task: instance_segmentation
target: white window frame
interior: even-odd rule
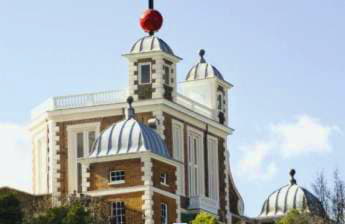
[[[165,203],[161,203],[160,208],[160,224],[168,224],[168,219],[169,221],[168,214],[168,205]]]
[[[112,219],[116,219],[116,223],[119,224],[126,224],[126,209],[125,202],[123,201],[115,201],[111,203],[111,217]],[[119,217],[120,221],[118,223],[117,221],[117,217]],[[123,211],[123,213],[120,212]],[[120,206],[122,207],[119,207]]]
[[[109,176],[109,183],[112,184],[124,184],[125,182],[125,171],[123,170],[112,170],[114,171],[110,171]],[[119,176],[120,174],[118,173],[122,173],[124,174],[120,176],[123,176],[123,179],[119,180],[112,180],[113,176],[113,173],[115,177],[117,173]]]
[[[160,172],[160,184],[164,185],[165,186],[169,186],[168,183],[168,174],[166,172],[162,172],[161,174]]]
[[[184,123],[181,122],[174,119],[172,121],[172,125],[173,143],[173,158],[179,161],[184,162]],[[176,130],[176,128],[180,129],[180,131]],[[179,133],[176,133],[177,132]]]
[[[83,143],[84,147],[84,151],[83,152],[84,156],[89,154],[89,137],[88,133],[95,131],[95,135],[96,139],[99,136],[100,132],[100,122],[95,122],[93,123],[87,123],[83,124],[71,125],[67,126],[68,146],[68,192],[71,194],[78,191],[78,153],[77,146],[78,148],[77,137],[78,133],[83,133],[84,141]]]
[[[191,127],[187,127],[188,150],[188,174],[189,196],[192,197],[205,196],[205,188],[204,157],[204,134],[203,132]],[[193,143],[193,147],[196,139],[196,148],[192,147],[191,143]]]
[[[146,63],[139,63],[138,66],[138,75],[139,77],[138,76],[139,84],[142,85],[148,85],[152,83],[152,63],[148,62],[144,62]],[[145,65],[149,65],[150,69],[150,81],[147,83],[143,83],[142,80],[142,71],[141,67]]]
[[[219,174],[218,145],[218,139],[215,137],[209,135],[207,136],[207,140],[208,148],[207,146],[208,152],[208,180],[209,198],[213,200],[219,200]]]

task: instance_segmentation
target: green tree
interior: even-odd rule
[[[0,223],[3,224],[19,224],[22,222],[23,216],[22,210],[20,202],[13,193],[2,193],[4,194],[0,194]]]
[[[330,222],[320,217],[313,216],[307,213],[302,213],[297,210],[291,210],[289,213],[275,223],[280,224],[330,224]]]
[[[79,203],[74,203],[68,206],[64,206],[53,208],[49,208],[47,211],[40,215],[31,219],[31,220],[26,223],[29,224],[91,224],[91,218],[90,214],[86,210],[84,206]]]
[[[219,223],[215,216],[214,216],[210,214],[205,212],[200,212],[202,213],[198,214],[194,220],[193,222],[192,220],[192,224],[219,224]]]
[[[89,212],[87,212],[85,208],[79,203],[76,203],[70,207],[67,213],[62,222],[62,224],[91,224],[91,217]]]

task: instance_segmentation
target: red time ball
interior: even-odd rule
[[[140,19],[140,24],[142,28],[145,32],[152,33],[158,31],[162,26],[163,22],[163,18],[159,11],[153,9],[149,9],[147,10],[146,10]]]

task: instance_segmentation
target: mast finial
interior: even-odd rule
[[[154,0],[149,0],[148,3],[148,8],[141,17],[140,20],[140,24],[145,33],[149,33],[150,36],[153,36],[155,32],[158,32],[162,26],[163,24],[163,17],[160,13],[160,12],[154,9]]]
[[[153,11],[154,7],[154,0],[149,0],[149,9],[152,9]]]
[[[199,52],[200,59],[200,63],[206,63],[206,61],[204,57],[206,52],[204,49],[201,49]]]
[[[295,178],[296,170],[295,169],[291,169],[290,174],[291,179],[290,180],[290,184],[292,185],[296,185],[297,183],[296,179]]]
[[[129,106],[128,109],[128,120],[135,117],[135,111],[133,107],[132,108],[132,104],[134,100],[132,96],[130,96],[127,98],[127,102]]]

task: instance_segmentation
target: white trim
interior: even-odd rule
[[[149,151],[144,151],[146,152],[140,152],[124,154],[114,155],[110,156],[106,156],[94,158],[81,158],[77,161],[83,164],[90,164],[107,162],[131,159],[135,159],[145,157],[150,157],[159,161],[175,166],[185,166],[182,162],[171,159],[169,159],[153,153]]]
[[[177,200],[179,197],[179,195],[166,191],[160,189],[155,187],[151,187],[152,192],[157,193],[170,198]]]
[[[120,180],[118,181],[112,181],[107,184],[109,185],[116,185],[125,184],[125,180]]]
[[[208,174],[209,178],[207,183],[209,187],[209,197],[210,199],[218,201],[219,199],[219,172],[221,172],[219,169],[218,140],[218,138],[209,135],[207,136],[207,140],[208,148],[207,146],[208,152]],[[211,142],[215,143],[213,144],[215,145],[211,145]]]
[[[230,128],[220,124],[214,120],[203,116],[194,111],[188,109],[180,105],[165,99],[150,99],[152,100],[147,100],[135,102],[134,105],[137,113],[142,112],[154,111],[160,107],[163,112],[166,112],[187,121],[195,126],[201,126],[205,127],[204,123],[209,124],[210,132],[214,132],[214,134],[225,137],[233,132],[234,130]],[[51,111],[47,112],[48,116],[48,119],[52,119],[56,121],[67,121],[87,119],[98,118],[112,116],[122,115],[122,108],[127,106],[124,98],[124,102],[105,105],[100,105],[87,107],[75,108],[60,110]]]
[[[130,61],[136,61],[134,60],[150,57],[162,57],[167,58],[167,59],[172,61],[175,64],[182,60],[183,59],[177,56],[173,55],[172,55],[162,51],[151,51],[149,52],[143,52],[137,53],[123,54],[122,56],[126,58]]]
[[[153,167],[152,160],[148,154],[141,157],[141,160],[144,165],[142,168],[144,175],[142,179],[146,188],[144,194],[142,198],[144,201],[142,208],[145,215],[145,224],[152,224],[154,223],[153,214],[154,216],[153,203],[154,205],[153,197],[153,193],[152,189],[153,183],[152,179],[153,175],[152,169]]]
[[[125,194],[138,192],[142,192],[146,191],[148,187],[146,186],[142,186],[143,185],[139,186],[129,187],[124,188],[112,189],[99,190],[95,191],[89,191],[84,194],[94,197],[104,196],[113,195]]]
[[[51,167],[51,163],[48,163],[49,159],[51,159],[51,153],[50,151],[48,155],[48,150],[47,150],[49,146],[47,140],[47,130],[37,134],[33,137],[33,171],[34,169],[33,176],[33,182],[34,182],[33,186],[34,194],[46,194],[50,193],[52,186],[48,187],[51,183],[50,179],[52,178],[51,176],[51,172],[47,171],[50,169],[47,167]],[[47,178],[49,174],[49,181]]]
[[[95,132],[95,138],[99,137],[100,129],[100,122],[95,122],[93,123],[88,123],[72,125],[67,126],[66,130],[67,130],[68,153],[68,171],[67,169],[68,177],[68,191],[70,194],[78,191],[78,165],[79,161],[77,155],[77,133],[83,133],[83,141],[84,150],[83,154],[88,156],[90,147],[89,138],[89,132]]]

